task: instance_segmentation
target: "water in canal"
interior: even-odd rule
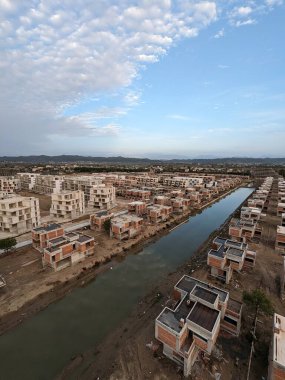
[[[0,380],[51,380],[67,363],[71,357],[92,347],[98,343],[128,315],[136,303],[159,278],[169,272],[173,271],[190,257],[195,251],[207,238],[209,234],[219,227],[232,212],[249,196],[253,189],[245,188],[240,188],[215,204],[206,209],[202,213],[190,218],[188,222],[182,225],[158,241],[142,250],[139,254],[129,256],[122,262],[98,277],[86,287],[77,289],[58,302],[51,305],[46,309],[23,323],[13,330],[0,337]]]

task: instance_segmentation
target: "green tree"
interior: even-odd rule
[[[105,230],[107,234],[109,234],[111,226],[111,220],[110,219],[106,220],[103,224],[104,230]]]
[[[15,238],[11,237],[10,238],[2,239],[0,241],[0,250],[5,250],[3,251],[7,252],[12,249],[12,248],[16,246],[17,242]]]
[[[254,309],[257,310],[265,312],[263,313],[269,314],[269,315],[273,313],[273,308],[271,303],[269,299],[268,299],[263,291],[259,289],[256,289],[250,292],[244,291],[243,294],[243,301],[250,307],[256,308]]]

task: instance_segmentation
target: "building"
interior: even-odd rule
[[[171,206],[165,206],[157,204],[153,204],[155,205],[149,206],[147,208],[147,218],[150,223],[156,224],[168,220],[173,210]]]
[[[18,173],[17,176],[20,182],[20,186],[21,190],[26,191],[33,191],[36,179],[41,174],[31,173]]]
[[[115,205],[116,195],[116,191],[114,186],[102,184],[100,185],[95,185],[91,186],[88,205],[91,207],[102,209],[107,209],[107,210],[111,208]]]
[[[167,206],[171,205],[171,202],[170,197],[161,195],[157,195],[159,196],[155,196],[153,202],[154,200],[154,204],[163,205],[169,205]]]
[[[89,176],[65,176],[63,181],[62,188],[65,191],[79,191],[77,190],[83,191],[85,198],[85,204],[89,204],[88,203],[90,199],[90,191],[93,186],[97,186],[103,183],[103,181],[104,177],[97,175],[93,175]]]
[[[241,209],[241,211],[240,216],[242,220],[256,222],[260,220],[262,213],[261,215],[261,210],[258,208],[251,207],[247,207],[243,206]]]
[[[110,236],[115,238],[119,240],[126,240],[136,236],[141,232],[143,225],[143,218],[133,215],[129,214],[125,214],[113,218],[112,220],[111,218],[111,223]]]
[[[78,262],[84,260],[85,258],[94,254],[94,249],[95,243],[94,238],[87,235],[80,234],[75,232],[70,232],[62,236],[57,237],[48,241],[47,247],[43,249],[43,255],[42,259],[44,268],[46,266],[51,267],[55,271],[57,271],[73,265]]]
[[[283,226],[277,226],[277,232],[276,236],[275,249],[281,253],[281,254],[285,254],[285,227]]]
[[[278,314],[274,313],[273,322],[273,332],[269,354],[268,363],[269,361],[268,376],[267,380],[281,380],[285,379],[285,317]]]
[[[64,230],[62,226],[58,224],[53,223],[51,224],[47,224],[43,226],[37,228],[33,228],[32,233],[32,243],[33,247],[41,252],[43,251],[43,249],[47,247],[50,240],[64,236]]]
[[[285,203],[281,203],[279,202],[277,206],[277,215],[280,216],[285,213]]]
[[[282,213],[281,218],[281,225],[285,227],[285,213]]]
[[[252,251],[248,249],[248,245],[244,243],[240,243],[232,240],[217,237],[213,240],[212,249],[208,253],[207,259],[207,263],[210,267],[211,272],[211,276],[223,281],[227,284],[229,283],[233,274],[233,271],[240,271],[247,268],[252,268],[255,266],[256,256],[256,252]]]
[[[0,176],[0,193],[9,194],[13,193],[19,190],[20,190],[20,180],[17,178],[13,176]]]
[[[39,199],[32,197],[12,196],[8,197],[0,200],[0,231],[16,235],[22,234],[30,231],[35,227],[39,226],[41,221],[40,216]]]
[[[183,368],[184,376],[190,375],[192,367],[198,357],[202,353],[211,354],[221,328],[233,335],[238,336],[240,331],[242,306],[240,302],[231,299],[228,292],[206,283],[189,276],[184,275],[174,287],[172,306],[164,308],[155,321],[155,338],[163,344],[163,354]]]
[[[175,198],[171,199],[171,205],[173,209],[173,212],[177,213],[181,213],[186,211],[189,210],[189,209],[191,202],[189,198]]]
[[[82,215],[85,211],[85,204],[84,195],[83,191],[64,191],[60,193],[53,193],[51,196],[52,203],[51,207],[50,212],[51,217],[58,219],[73,219],[78,217]]]
[[[64,176],[44,175],[39,175],[35,177],[35,181],[34,185],[33,190],[36,193],[43,194],[47,194],[58,193],[62,191],[62,185],[64,180]]]
[[[258,222],[254,222],[250,219],[249,221],[235,218],[232,218],[229,224],[229,235],[231,239],[241,242],[247,243],[255,239],[259,239],[261,238],[262,228]]]
[[[97,213],[90,215],[90,228],[91,230],[100,231],[103,229],[104,225],[105,222],[111,219],[114,215],[113,213],[110,213],[106,210],[101,210],[103,211],[98,211]]]
[[[128,209],[129,213],[133,213],[138,216],[142,216],[146,214],[147,210],[146,207],[146,203],[141,201],[135,201],[128,203]]]
[[[147,190],[135,189],[127,189],[125,193],[125,196],[128,198],[136,200],[147,201],[150,199],[151,195],[151,191]]]

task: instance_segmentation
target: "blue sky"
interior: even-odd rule
[[[33,1],[25,5],[19,1],[0,0],[1,48],[0,52],[1,128],[0,155],[35,154],[70,154],[172,158],[177,157],[284,156],[285,126],[285,77],[284,73],[285,51],[283,39],[285,35],[285,6],[281,0],[181,1],[160,0],[154,1],[103,1],[74,0],[72,8],[67,0]]]

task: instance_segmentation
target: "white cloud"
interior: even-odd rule
[[[257,21],[254,19],[251,18],[243,21],[240,20],[236,21],[235,26],[238,27],[243,26],[256,24]]]
[[[245,17],[249,15],[253,11],[251,7],[247,6],[243,6],[241,7],[240,7],[235,10],[236,14],[237,15],[243,17]]]
[[[176,120],[187,121],[191,119],[187,116],[178,114],[171,114],[166,116],[168,117],[168,118]]]
[[[218,39],[224,37],[225,32],[224,34],[224,28],[223,28],[217,32],[214,36],[214,38]]]
[[[283,0],[266,0],[265,3],[267,5],[271,7],[281,5],[283,4]]]
[[[231,66],[220,64],[219,64],[218,67],[220,69],[227,69]]]

